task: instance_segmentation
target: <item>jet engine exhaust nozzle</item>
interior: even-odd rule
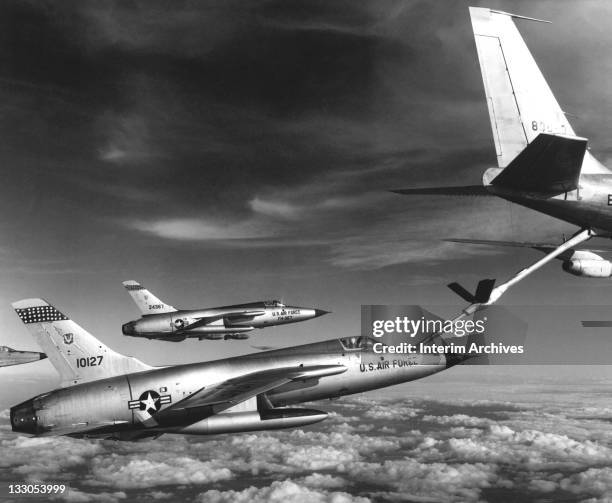
[[[40,433],[40,429],[38,423],[37,412],[34,406],[33,400],[29,400],[27,401],[15,406],[10,409],[10,418],[12,429],[12,431],[16,432],[32,434]]]

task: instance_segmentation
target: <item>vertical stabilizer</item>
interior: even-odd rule
[[[513,18],[533,19],[484,8],[470,7],[470,14],[486,97],[499,167],[504,168],[539,135],[543,133],[574,137],[574,132],[514,23]],[[581,168],[583,174],[609,173],[609,170],[586,151]]]
[[[515,25],[512,15],[484,8],[470,7],[470,13],[485,91],[499,167],[504,168],[530,143],[541,133],[575,136],[574,132]]]
[[[140,284],[133,280],[131,280],[122,282],[124,286],[144,316],[145,315],[167,313],[178,311],[174,307],[165,303]]]
[[[60,375],[62,387],[64,387],[114,376],[147,370],[153,368],[135,358],[119,354],[108,347],[55,308],[42,299],[25,299],[12,304],[17,314],[45,353]]]

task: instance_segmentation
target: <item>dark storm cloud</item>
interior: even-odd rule
[[[466,91],[460,71],[469,37],[456,44],[451,39],[457,21],[443,9],[435,8],[436,29],[422,19],[430,8],[425,2],[388,2],[379,3],[275,2],[240,3],[90,2],[47,3],[14,1],[3,5],[3,58],[7,61],[0,85],[0,92],[9,103],[2,127],[5,145],[2,159],[19,169],[5,173],[7,187],[20,187],[20,201],[27,200],[32,209],[80,227],[87,221],[93,230],[118,225],[170,239],[208,240],[258,238],[301,243],[324,242],[333,246],[336,241],[363,235],[384,216],[377,204],[391,198],[382,191],[399,184],[407,170],[413,172],[412,180],[426,183],[452,165],[455,179],[469,166],[487,160],[487,144],[467,149],[444,130],[454,131],[464,114],[469,114],[476,94],[467,87],[467,101],[455,98]],[[5,207],[15,206],[15,194],[9,194]],[[26,222],[44,231],[39,222]]]
[[[486,201],[470,202],[467,213],[456,212],[452,200],[412,200],[385,193],[385,189],[404,186],[479,183],[480,173],[494,162],[489,127],[466,4],[416,1],[352,2],[293,2],[9,2],[1,5],[3,71],[0,75],[0,97],[5,104],[0,129],[3,139],[0,161],[12,168],[3,172],[4,192],[0,209],[17,214],[4,230],[15,237],[17,249],[34,248],[23,228],[53,240],[52,232],[69,236],[69,229],[79,229],[84,238],[111,234],[122,238],[135,229],[150,246],[189,241],[203,247],[318,245],[327,247],[324,258],[336,265],[371,268],[413,260],[428,260],[483,252],[437,244],[440,235],[471,235],[467,222],[490,209]],[[499,233],[511,233],[501,213],[507,208],[499,204],[492,210],[500,214]],[[487,218],[478,233],[482,237],[495,228]],[[414,236],[408,244],[389,228]],[[576,65],[584,55],[576,50],[569,53]],[[571,75],[566,86],[580,85],[580,77]],[[551,33],[543,36],[544,44],[559,38]],[[35,217],[44,212],[48,222]]]

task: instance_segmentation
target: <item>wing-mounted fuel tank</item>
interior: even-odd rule
[[[270,430],[304,426],[320,422],[328,417],[328,413],[314,409],[296,408],[274,408],[265,395],[259,395],[225,411],[184,427],[178,428],[173,431],[177,433],[203,435],[265,430]]]
[[[175,431],[177,433],[202,435],[277,429],[305,426],[319,422],[327,418],[328,414],[322,411],[312,409],[292,408],[278,408],[269,410],[265,415],[255,411],[218,414]]]

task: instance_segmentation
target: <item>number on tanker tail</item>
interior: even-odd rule
[[[531,123],[531,127],[532,131],[539,131],[545,133],[561,134],[566,135],[566,128],[565,124],[555,125],[541,121],[532,120]]]

